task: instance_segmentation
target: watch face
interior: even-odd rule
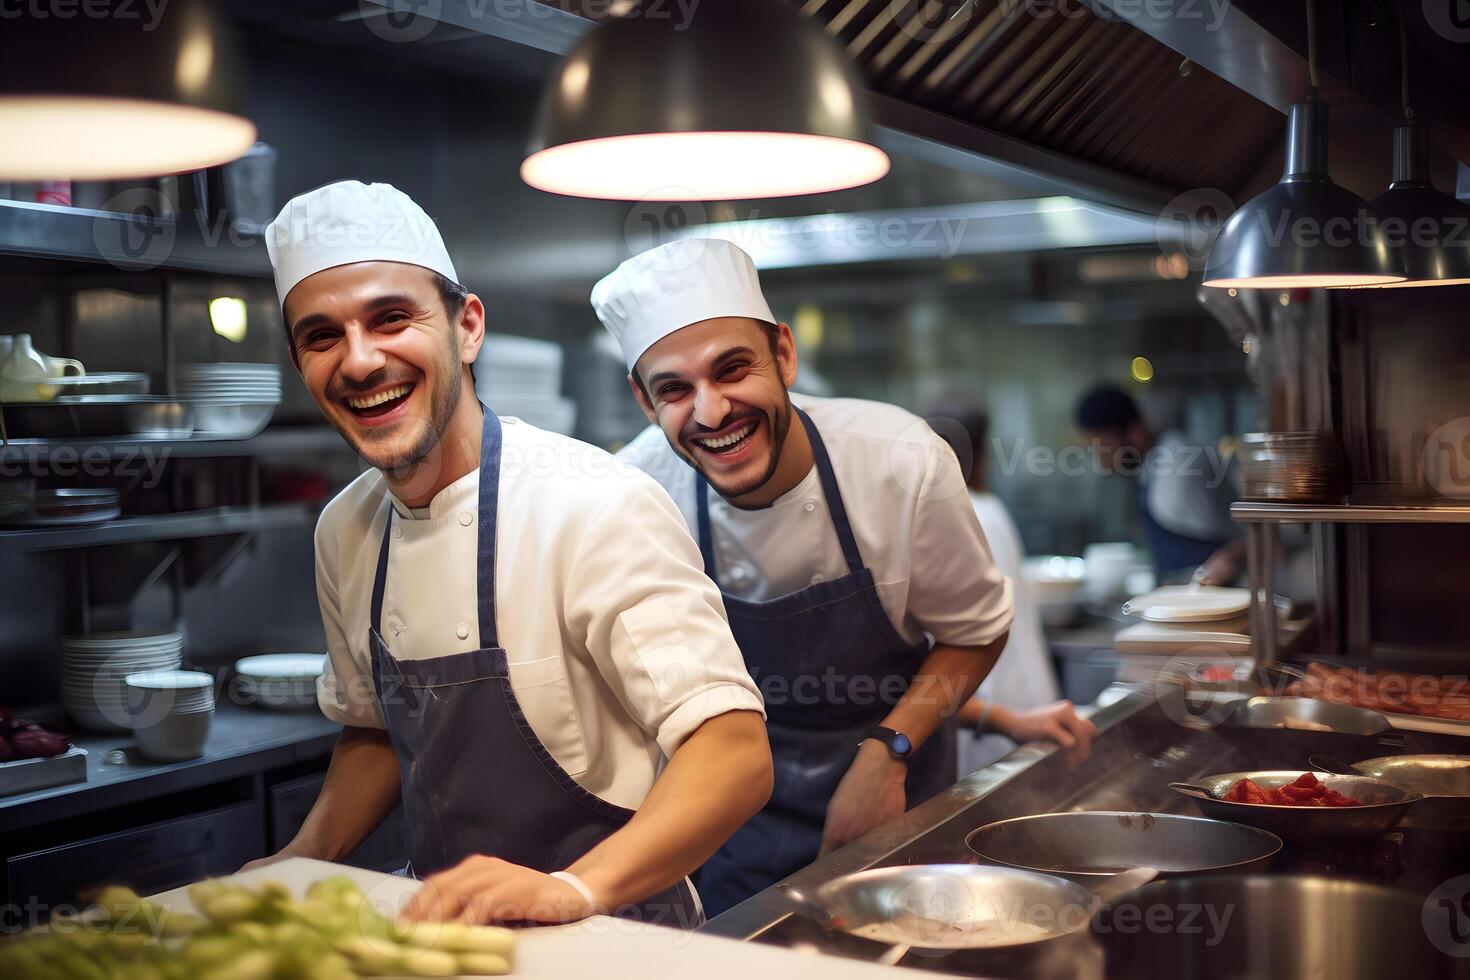
[[[912,747],[910,739],[902,733],[898,733],[892,738],[891,747],[894,752],[901,756],[907,756],[911,751]]]

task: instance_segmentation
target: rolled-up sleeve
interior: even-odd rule
[[[699,552],[671,498],[652,479],[629,469],[624,479],[611,482],[612,496],[587,525],[572,566],[572,581],[567,588],[569,625],[586,637],[586,646],[599,670],[631,716],[656,740],[666,756],[672,756],[687,738],[707,720],[738,709],[765,713],[761,697],[747,670],[728,625],[719,591],[703,572]]]
[[[316,586],[326,640],[328,656],[323,675],[318,679],[317,700],[321,711],[328,718],[348,726],[385,728],[370,676],[355,659],[343,628],[344,617],[334,571],[338,566],[335,536],[329,531],[329,510],[319,523],[315,535]]]
[[[937,434],[929,433],[935,444],[923,456],[927,461],[922,492],[918,494],[909,545],[912,549],[908,612],[937,642],[958,646],[982,646],[997,640],[1009,630],[1013,616],[1012,584],[997,567],[970,500],[955,454]]]

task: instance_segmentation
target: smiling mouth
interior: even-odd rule
[[[387,414],[407,399],[415,388],[414,384],[406,383],[368,395],[343,398],[343,402],[352,413],[361,418],[374,418]]]
[[[724,455],[738,450],[754,432],[758,425],[758,421],[752,420],[748,424],[725,435],[714,438],[696,438],[691,440],[706,452],[716,455]]]

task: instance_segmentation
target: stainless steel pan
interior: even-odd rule
[[[1237,701],[1225,724],[1236,727],[1339,733],[1369,736],[1388,731],[1392,725],[1384,714],[1361,708],[1312,698],[1259,696]]]
[[[1335,775],[1328,772],[1314,772],[1320,781],[1335,791],[1364,801],[1363,805],[1343,807],[1319,807],[1252,804],[1231,802],[1216,798],[1224,794],[1239,780],[1250,779],[1265,790],[1288,785],[1302,775],[1300,770],[1225,773],[1200,777],[1193,784],[1171,783],[1170,788],[1192,798],[1205,817],[1250,825],[1270,832],[1291,843],[1309,845],[1330,837],[1377,837],[1392,829],[1411,805],[1423,799],[1422,794],[1406,791],[1388,783],[1364,777]],[[1211,795],[1201,794],[1195,787],[1206,789]]]
[[[941,950],[992,949],[1030,945],[1083,932],[1101,906],[1153,879],[1157,872],[1145,867],[1108,877],[1090,889],[1060,877],[1010,868],[954,864],[901,866],[873,869],[837,878],[806,894],[783,886],[799,910],[824,926],[891,946],[886,962],[895,962],[910,948]]]
[[[1266,870],[1283,841],[1273,833],[1255,827],[1192,816],[1116,811],[1095,811],[1046,814],[1002,820],[981,827],[966,836],[967,847],[983,861],[1062,876],[1086,884],[1134,867],[1149,866],[1163,875]]]
[[[1408,819],[1414,825],[1463,829],[1470,821],[1470,755],[1418,754],[1374,758],[1348,764],[1332,756],[1314,754],[1308,761],[1313,768],[1350,775],[1360,775],[1391,784],[1407,791],[1420,793],[1426,798],[1415,806]]]

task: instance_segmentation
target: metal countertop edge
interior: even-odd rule
[[[846,874],[867,869],[961,814],[1006,783],[1017,778],[1059,749],[1056,745],[1031,742],[1016,749],[1002,759],[967,776],[946,791],[856,841],[824,857],[786,879],[788,883],[809,889]],[[793,914],[789,903],[774,891],[774,886],[709,921],[699,930],[708,934],[746,940],[755,939]],[[1132,689],[1127,694],[1090,715],[1100,735],[1156,701],[1154,694],[1135,685],[1121,685]]]

